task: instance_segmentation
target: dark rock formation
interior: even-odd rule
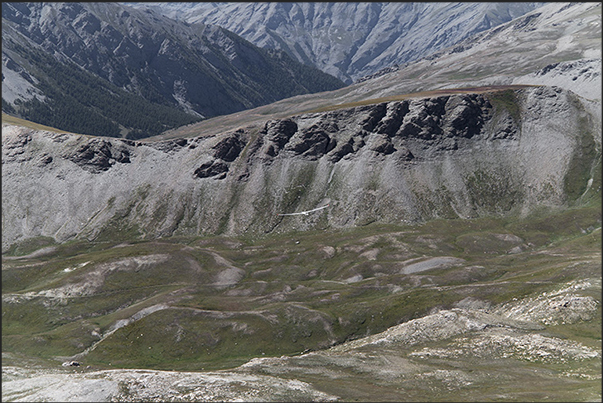
[[[108,170],[116,163],[130,163],[130,152],[127,146],[119,145],[103,139],[93,139],[88,142],[83,144],[72,152],[63,157],[75,163],[82,168],[93,173],[99,173]]]
[[[335,143],[320,125],[314,125],[309,128],[301,130],[294,140],[286,148],[294,152],[295,154],[304,156],[311,159],[316,159],[321,157],[335,147]]]
[[[193,176],[197,178],[215,177],[215,179],[224,179],[229,169],[228,165],[224,162],[217,160],[204,163],[198,168],[194,172]]]
[[[221,159],[225,161],[230,162],[234,161],[239,155],[244,147],[245,143],[237,133],[233,135],[228,137],[218,143],[214,148],[214,157]]]

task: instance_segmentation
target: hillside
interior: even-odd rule
[[[436,3],[376,2],[358,3],[348,2],[332,3],[310,2],[229,3],[211,2],[187,3],[126,3],[132,7],[157,10],[173,18],[193,23],[198,22],[221,26],[241,36],[257,46],[268,49],[279,49],[288,53],[292,58],[337,77],[348,84],[382,69],[422,58],[484,30],[488,30],[522,15],[544,4],[531,2],[515,3],[468,2],[454,3]]]
[[[297,96],[267,105],[172,130],[153,138],[158,140],[212,134],[254,124],[261,125],[268,118],[276,119],[312,111],[318,111],[346,105],[376,103],[390,100],[406,98],[436,90],[495,85],[530,84],[557,86],[573,92],[587,99],[587,103],[595,114],[601,115],[601,5],[597,3],[553,3],[469,39],[463,44],[449,47],[430,57],[407,64],[399,68],[389,69],[371,78],[338,90],[314,95]]]
[[[186,125],[140,140],[82,135],[3,115],[2,138],[2,401],[601,401],[601,138],[601,3],[551,3],[418,61],[384,70],[342,89],[287,98],[267,105]]]
[[[3,258],[3,354],[2,401],[11,401],[410,401],[493,401],[598,401],[601,396],[601,206],[518,220],[492,219],[438,220],[422,225],[365,226],[345,231],[324,230],[273,235],[254,240],[247,237],[198,237],[122,243],[111,239],[104,243],[74,242],[61,245],[32,243]],[[75,360],[80,366],[61,366]]]
[[[74,132],[114,137],[142,138],[208,117],[231,113],[296,95],[340,88],[345,85],[335,78],[293,60],[282,52],[262,50],[232,33],[216,26],[178,22],[151,11],[134,10],[115,3],[3,3],[2,45],[3,69],[3,111],[39,123]]]
[[[563,208],[599,195],[601,150],[600,119],[578,95],[558,88],[529,86],[472,93],[428,96],[268,120],[260,127],[241,128],[218,134],[143,143],[124,140],[93,138],[34,130],[8,125],[3,126],[3,249],[28,237],[50,236],[61,242],[75,237],[88,239],[124,237],[154,238],[176,235],[266,233],[324,228],[344,228],[371,223],[421,222],[436,218],[463,218],[530,213],[540,207]],[[280,217],[276,215],[311,209],[326,204],[331,207],[306,218]]]

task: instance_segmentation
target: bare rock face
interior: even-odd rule
[[[374,222],[413,222],[440,217],[465,218],[497,214],[524,214],[539,206],[564,206],[582,197],[593,185],[587,185],[600,152],[600,123],[573,93],[549,86],[480,94],[472,93],[396,101],[267,121],[262,128],[243,128],[211,136],[156,142],[138,142],[51,133],[12,126],[3,127],[3,249],[15,242],[32,236],[49,236],[61,241],[75,237],[117,236],[128,228],[145,237],[181,234],[230,234],[346,227]],[[278,216],[282,213],[310,210],[328,203],[330,207],[304,216]]]

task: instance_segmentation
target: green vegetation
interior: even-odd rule
[[[36,123],[75,133],[113,137],[123,137],[126,133],[128,138],[134,139],[156,135],[168,129],[196,122],[198,118],[176,109],[174,105],[164,105],[148,101],[144,98],[126,91],[68,62],[63,64],[45,53],[38,50],[25,48],[15,43],[16,49],[32,63],[34,70],[44,71],[40,75],[40,90],[45,94],[46,100],[42,101],[35,97],[31,100],[16,102],[13,113],[20,117]],[[3,107],[3,111],[9,112]]]
[[[468,87],[437,90],[422,91],[385,97],[375,98],[359,101],[323,107],[305,111],[302,113],[316,113],[376,104],[380,103],[405,100],[415,98],[443,96],[458,93],[488,93],[490,99],[493,103],[507,108],[514,118],[519,118],[519,108],[515,100],[514,90],[526,87],[534,87],[531,85],[509,85],[498,87],[491,86],[487,87]]]
[[[8,254],[12,256],[19,256],[26,255],[42,248],[54,245],[55,241],[53,238],[40,236],[42,237],[37,237],[25,239],[23,242],[17,243],[11,246],[6,252]]]
[[[3,112],[2,115],[2,123],[7,124],[28,127],[37,130],[51,131],[60,133],[64,133],[66,130],[61,130],[53,127],[47,126],[29,121],[28,120],[9,115]]]
[[[535,295],[575,280],[600,277],[601,212],[598,207],[584,207],[559,212],[543,211],[526,218],[484,218],[472,220],[434,220],[418,226],[371,225],[338,231],[316,231],[270,234],[259,238],[183,237],[141,242],[108,234],[99,242],[74,242],[58,245],[51,255],[10,259],[50,244],[46,239],[14,246],[3,258],[3,351],[43,358],[76,355],[103,339],[91,352],[79,358],[87,364],[103,368],[144,368],[188,370],[231,368],[254,357],[293,355],[377,333],[397,324],[423,316],[435,309],[447,309],[468,296],[492,304]],[[408,275],[401,273],[406,261],[448,256],[464,259],[461,264],[437,267]],[[578,335],[592,345],[600,339],[599,318],[559,329],[565,335]],[[120,328],[111,332],[118,320],[126,320]]]
[[[578,136],[576,138],[577,146],[573,155],[570,161],[568,172],[565,176],[564,190],[571,202],[579,201],[583,202],[587,200],[580,200],[586,191],[589,179],[592,179],[591,188],[593,190],[589,196],[591,201],[601,200],[601,153],[595,140],[593,130],[593,124],[584,117],[579,118]],[[574,104],[578,109],[579,112],[583,112],[581,105],[574,99]]]
[[[512,211],[516,200],[522,200],[521,190],[514,186],[513,182],[508,175],[502,175],[485,170],[477,170],[466,178],[465,182],[469,193],[472,197],[472,204],[480,208],[493,213],[508,213]]]

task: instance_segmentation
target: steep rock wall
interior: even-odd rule
[[[592,174],[600,159],[600,122],[585,109],[578,96],[555,87],[535,87],[521,90],[412,99],[267,121],[261,129],[242,128],[218,135],[150,143],[53,133],[12,126],[3,126],[2,249],[28,237],[47,236],[62,241],[77,237],[101,240],[134,237],[157,237],[183,234],[259,234],[277,231],[341,228],[375,222],[395,223],[420,221],[435,218],[466,218],[497,214],[525,214],[538,206],[563,207],[579,199],[585,191],[592,188]],[[283,216],[277,215],[311,209],[328,204],[327,208],[307,215]]]

